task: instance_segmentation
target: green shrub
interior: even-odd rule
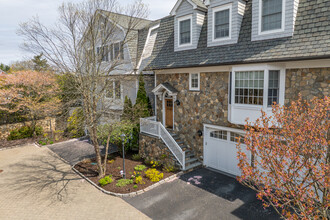
[[[7,140],[17,140],[22,139],[29,138],[33,137],[33,129],[29,126],[24,126],[18,129],[15,129],[11,131],[10,130],[10,134],[7,138]],[[35,129],[36,135],[38,136],[42,134],[43,132],[43,131],[42,127],[37,126]]]
[[[145,165],[144,165],[136,165],[134,168],[134,170],[138,171],[142,171],[147,168],[146,167]]]
[[[133,188],[136,189],[139,187],[136,185],[134,185]]]
[[[70,117],[69,116],[68,123],[68,128],[67,126],[68,131],[74,139],[75,138],[82,137],[84,134],[84,117],[83,110],[80,108],[76,108],[78,109],[75,109]]]
[[[43,133],[43,128],[40,126],[36,126],[35,131],[36,135],[38,136],[43,135],[44,131]]]
[[[132,160],[137,161],[141,160],[141,156],[139,154],[135,154],[133,155],[132,156]]]
[[[99,183],[102,187],[113,182],[112,175],[108,175],[110,176],[105,176],[105,177],[99,180]]]
[[[178,170],[175,168],[176,167],[168,164],[166,164],[163,169],[163,171],[168,172],[174,172]]]
[[[118,179],[116,186],[119,187],[124,187],[130,184],[133,184],[133,180],[129,179],[120,179],[119,181]]]

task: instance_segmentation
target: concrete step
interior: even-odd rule
[[[195,156],[195,155],[192,151],[188,150],[189,151],[185,151],[185,157],[188,158]]]
[[[185,167],[185,169],[186,171],[197,168],[203,165],[202,164],[202,163],[198,161],[196,162],[191,164]]]
[[[199,160],[198,159],[194,157],[195,158],[191,158],[185,161],[186,162],[186,166],[195,162]]]

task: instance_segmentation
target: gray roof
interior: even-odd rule
[[[199,8],[206,9],[207,9],[207,8],[203,1],[199,0],[191,0],[192,2],[196,4]]]
[[[184,51],[174,52],[174,16],[165,17],[161,21],[156,43],[152,55],[152,60],[146,70],[151,70],[190,67],[203,66],[222,65],[278,61],[299,60],[326,58],[330,58],[330,0],[324,0],[312,1],[310,0],[300,0],[294,33],[293,37],[290,37],[259,41],[251,41],[252,5],[252,1],[247,2],[245,14],[241,26],[238,43],[236,44],[212,47],[207,47],[207,19],[206,17],[201,32],[197,49]]]
[[[162,85],[166,88],[166,89],[172,93],[178,93],[179,91],[173,87],[170,83],[166,82],[161,84]]]
[[[107,14],[115,23],[126,29],[130,28],[136,30],[138,30],[145,27],[151,23],[152,21],[150,20],[134,17],[122,14],[101,10],[103,14],[104,13]]]

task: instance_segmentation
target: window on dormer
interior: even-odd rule
[[[282,28],[282,12],[283,14],[282,8],[283,0],[261,0],[262,5],[261,10],[262,8],[261,15],[261,30],[262,32],[267,31],[277,30]]]
[[[229,37],[230,15],[230,9],[225,9],[227,10],[223,10],[215,12],[215,24],[214,22],[215,28],[215,34],[214,38],[216,39],[220,38]]]
[[[190,18],[186,19],[179,20],[179,45],[184,45],[191,44],[192,37],[191,36],[191,27],[192,19]]]
[[[231,17],[232,11],[232,4],[226,4],[212,9],[212,18],[213,16],[212,25],[212,41],[216,41],[227,40],[231,39],[231,26],[232,20],[231,22],[232,16]]]

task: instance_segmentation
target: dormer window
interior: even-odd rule
[[[231,4],[229,5],[221,6],[214,9],[213,12],[213,19],[214,17],[213,25],[214,23],[213,32],[213,40],[217,40],[226,39],[230,38],[231,32]]]
[[[191,45],[192,39],[192,16],[190,15],[191,16],[186,16],[178,19],[179,25],[179,46]]]
[[[273,39],[280,38],[289,37],[293,36],[298,6],[299,6],[299,0],[252,0],[252,21],[251,40],[253,41]]]
[[[283,5],[283,0],[261,0],[261,32],[271,31],[276,30],[280,30],[282,29],[282,25]]]

